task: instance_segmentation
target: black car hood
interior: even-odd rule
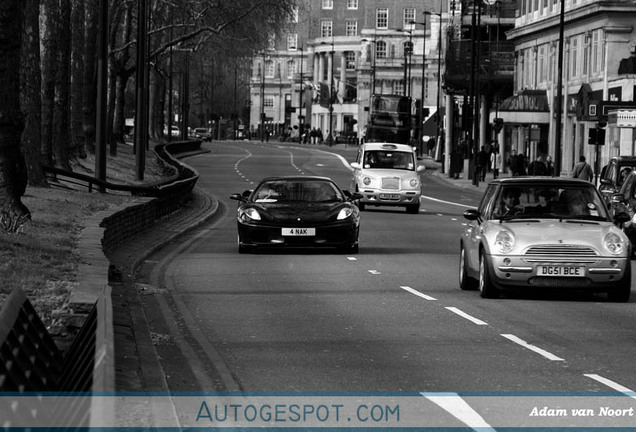
[[[301,224],[325,222],[335,220],[338,214],[342,208],[351,206],[349,203],[337,202],[331,202],[327,203],[287,203],[283,204],[275,203],[262,204],[253,202],[250,206],[258,210],[261,215],[263,221],[278,223],[290,223]]]

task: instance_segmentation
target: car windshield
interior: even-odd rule
[[[363,164],[365,169],[371,169],[375,168],[386,169],[414,170],[415,166],[414,156],[412,152],[377,150],[370,150],[365,152]]]
[[[574,219],[600,221],[608,221],[609,217],[606,209],[593,185],[573,185],[553,184],[555,185],[521,186],[506,185],[500,189],[499,193],[494,196],[491,211],[492,218],[509,220],[514,219],[535,219],[539,218]]]
[[[253,201],[259,203],[282,203],[297,202],[310,203],[341,202],[345,200],[341,193],[333,183],[321,180],[273,180],[262,183],[254,192],[253,197]]]

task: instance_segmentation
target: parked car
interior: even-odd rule
[[[483,298],[497,297],[501,290],[530,290],[547,289],[555,291],[574,290],[606,292],[611,301],[625,302],[629,300],[631,289],[631,245],[627,236],[617,225],[630,218],[624,213],[618,213],[614,219],[593,184],[577,179],[530,177],[493,180],[488,186],[477,209],[468,209],[463,216],[469,221],[460,240],[459,280],[461,289],[478,288]]]
[[[409,145],[389,143],[374,143],[361,144],[357,154],[356,161],[350,164],[353,169],[351,184],[351,189],[362,195],[358,203],[360,210],[364,210],[367,205],[382,206],[394,206],[405,207],[407,212],[416,214],[419,212],[421,192],[421,181],[418,174],[426,168],[418,165],[415,149]]]
[[[200,139],[204,141],[211,141],[212,137],[212,134],[210,130],[206,128],[195,128],[193,132],[195,138]]]
[[[619,191],[626,177],[632,172],[636,170],[636,156],[616,156],[611,158],[607,165],[602,170],[600,179],[599,190],[601,193],[606,204],[611,208],[612,204],[612,196]]]
[[[237,213],[238,239],[238,252],[243,253],[261,248],[336,248],[343,252],[357,253],[359,248],[359,235],[360,215],[358,207],[353,202],[358,196],[342,190],[330,178],[313,176],[284,176],[264,178],[253,191],[249,190],[239,194],[232,194],[230,198],[239,201]]]
[[[618,193],[614,194],[612,197],[612,212],[615,215],[621,213],[625,213],[628,215],[629,219],[623,222],[621,226],[623,230],[630,240],[632,247],[632,251],[634,251],[634,245],[636,245],[636,171],[632,171],[625,179]]]

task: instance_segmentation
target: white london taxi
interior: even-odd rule
[[[420,172],[424,171],[425,167],[418,165],[416,152],[413,147],[403,144],[373,142],[362,144],[359,149],[355,162],[350,163],[353,170],[350,190],[360,193],[362,197],[358,202],[359,209],[364,210],[366,205],[406,207],[407,212],[417,214],[420,206],[421,188]]]

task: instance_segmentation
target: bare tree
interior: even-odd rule
[[[83,121],[83,101],[84,57],[85,52],[84,47],[85,41],[84,37],[85,23],[85,4],[84,0],[74,0],[71,18],[72,37],[71,56],[71,88],[70,135],[69,150],[72,157],[86,158],[86,149],[84,140]]]
[[[48,185],[42,166],[41,139],[41,123],[42,119],[41,86],[39,21],[39,10],[40,0],[25,0],[21,63],[23,67],[21,74],[21,105],[25,118],[25,126],[22,136],[22,143],[28,171],[29,184],[35,186],[44,186]]]
[[[20,49],[22,36],[23,14],[24,5],[23,0],[3,0],[2,9],[0,16],[0,72],[0,121],[0,229],[9,233],[15,233],[24,222],[30,218],[30,213],[21,200],[27,185],[27,172],[25,160],[21,151],[21,135],[24,125],[23,115],[20,109],[20,82],[21,60]]]

